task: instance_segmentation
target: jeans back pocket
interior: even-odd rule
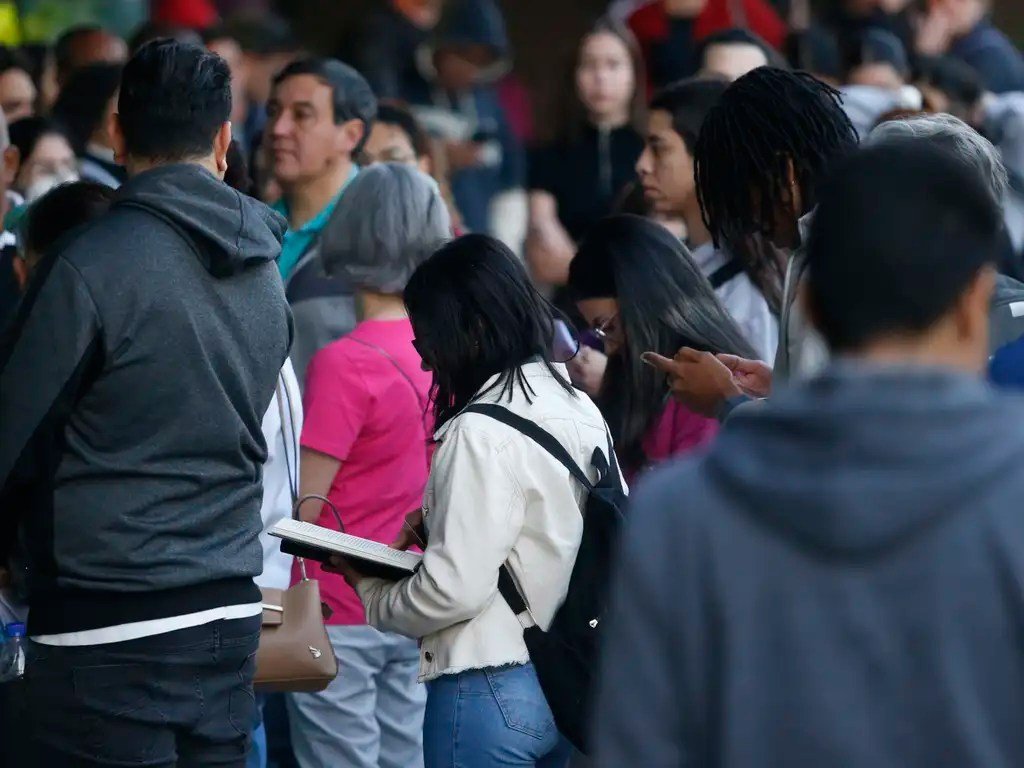
[[[555,727],[554,719],[531,663],[526,665],[497,668],[484,670],[494,698],[508,727],[538,739],[543,739],[549,736]]]

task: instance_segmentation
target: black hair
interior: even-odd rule
[[[634,34],[626,24],[606,15],[597,19],[581,37],[574,51],[571,68],[567,69],[566,92],[574,94],[572,98],[566,99],[563,119],[564,123],[562,133],[567,139],[577,135],[584,129],[588,120],[584,106],[576,91],[576,72],[579,67],[584,46],[593,37],[600,35],[608,35],[614,37],[625,47],[633,70],[634,80],[634,90],[630,103],[629,115],[631,124],[637,132],[644,132],[644,119],[646,112],[646,67],[642,50]]]
[[[74,64],[74,42],[79,36],[104,32],[103,27],[95,24],[83,24],[70,27],[58,36],[54,45],[54,54],[58,73],[65,74],[70,71]]]
[[[966,121],[971,117],[971,113],[981,100],[985,92],[984,82],[975,69],[961,60],[948,56],[919,57],[917,61],[916,82],[933,87],[944,94],[950,101],[948,112]]]
[[[23,71],[31,77],[32,71],[32,66],[31,62],[26,55],[17,49],[4,46],[0,46],[0,74],[1,74],[13,69],[19,69]]]
[[[910,138],[892,141],[860,151],[840,164],[822,187],[808,245],[808,289],[816,324],[834,351],[855,350],[885,334],[924,332],[947,313],[983,266],[997,263],[1002,223],[1000,206],[977,171],[945,150],[928,142]]]
[[[77,155],[83,154],[92,135],[100,125],[107,111],[108,105],[120,86],[123,65],[117,64],[98,63],[83,67],[75,72],[62,89],[53,110],[53,117],[66,129]]]
[[[312,75],[331,88],[332,92],[333,120],[338,125],[353,119],[360,120],[364,126],[363,141],[353,150],[353,154],[358,153],[365,144],[377,114],[378,105],[376,97],[366,79],[354,68],[336,59],[317,57],[296,60],[284,67],[273,79],[274,89],[288,78],[301,75]]]
[[[671,358],[681,346],[714,353],[727,353],[755,359],[757,355],[683,245],[662,226],[640,216],[620,215],[602,219],[587,233],[570,265],[568,287],[574,299],[617,298],[620,324],[624,335],[624,345],[609,361],[598,400],[610,424],[623,464],[639,470],[646,461],[642,447],[644,437],[663,411],[668,393],[665,377],[641,361],[641,354],[650,350]]]
[[[224,182],[232,188],[244,194],[251,196],[255,196],[255,183],[250,173],[248,162],[239,142],[233,138],[226,153],[227,169],[224,176]]]
[[[772,235],[779,201],[787,194],[787,165],[792,161],[804,208],[798,215],[814,207],[817,183],[831,162],[857,147],[857,132],[842,108],[839,92],[806,73],[763,67],[742,76],[731,85],[707,115],[694,153],[697,190],[704,220],[718,247],[725,241],[741,241],[756,233]]]
[[[491,377],[499,376],[489,391],[499,389],[502,397],[512,398],[513,387],[518,385],[528,399],[533,392],[520,367],[531,361],[540,359],[569,395],[576,392],[550,361],[556,311],[536,290],[519,260],[503,243],[486,235],[472,234],[456,239],[439,249],[416,269],[405,288],[404,298],[416,336],[416,347],[433,373],[432,395],[436,428],[442,426],[468,405]]]
[[[386,100],[379,103],[376,118],[376,122],[387,125],[398,127],[408,138],[417,157],[429,157],[431,153],[430,137],[408,107],[399,101]]]
[[[118,103],[118,113],[128,155],[156,160],[177,161],[204,156],[211,152],[216,133],[229,118],[232,106],[230,71],[223,59],[203,48],[163,39],[145,44],[124,67]]]
[[[46,118],[36,116],[23,118],[10,124],[8,128],[10,139],[10,144],[18,149],[21,163],[24,164],[31,156],[40,139],[49,135],[58,135],[71,142],[60,124]]]
[[[806,29],[792,32],[787,36],[784,46],[784,54],[792,69],[807,71],[816,76],[829,78],[837,82],[843,77],[842,62],[838,40],[832,32],[817,25],[813,25]]]
[[[26,251],[36,255],[45,255],[57,241],[70,231],[102,215],[112,204],[116,191],[103,184],[86,181],[78,181],[57,186],[31,204],[20,227]]]
[[[693,155],[702,126],[707,115],[718,102],[729,86],[724,80],[706,77],[697,77],[679,81],[664,88],[656,93],[650,102],[650,109],[668,112],[671,116],[674,130],[682,139],[689,153]]]
[[[199,46],[203,45],[203,38],[198,32],[187,27],[152,20],[143,23],[136,30],[128,42],[129,51],[132,56],[149,42],[160,39],[170,39],[183,45],[190,45]]]
[[[757,48],[764,54],[767,66],[782,68],[787,67],[787,62],[769,43],[759,36],[746,29],[737,27],[724,29],[709,35],[702,40],[697,51],[698,68],[702,68],[704,64],[704,58],[708,49],[717,45],[749,45]]]

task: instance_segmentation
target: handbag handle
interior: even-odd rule
[[[292,501],[292,520],[299,520],[299,511],[303,504],[312,499],[317,499],[330,508],[339,526],[339,531],[344,532],[344,526],[337,508],[329,499],[322,495],[312,494],[299,498],[298,493],[298,463],[299,443],[295,428],[294,412],[290,393],[282,373],[279,377],[277,388],[277,398],[280,417],[283,431],[285,424],[286,402],[288,418],[287,422],[291,437],[291,457],[289,451],[288,441],[284,440],[284,457],[288,476],[289,488]],[[296,557],[303,581],[309,581],[304,558]]]

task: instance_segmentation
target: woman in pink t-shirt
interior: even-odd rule
[[[450,217],[433,181],[415,169],[396,164],[381,164],[364,169],[349,186],[324,234],[325,270],[355,287],[360,321],[352,333],[317,352],[308,369],[304,401],[305,420],[301,438],[301,495],[318,494],[329,498],[348,533],[390,544],[400,533],[406,516],[421,506],[428,468],[430,374],[423,371],[401,294],[414,269],[450,236]],[[367,627],[360,599],[339,575],[322,572],[314,562],[305,563],[311,577],[319,578],[322,597],[332,611],[327,628],[342,671],[324,692],[289,696],[293,746],[301,765],[414,767],[422,764],[421,726],[425,694],[417,682],[418,650],[415,641]],[[312,499],[299,510],[304,520],[337,530],[338,522],[330,507]]]
[[[583,317],[603,344],[607,360],[607,369],[594,375],[594,364],[600,364],[601,354],[586,349],[569,369],[584,378],[590,373],[591,386],[614,434],[621,465],[630,477],[651,465],[702,446],[717,433],[717,422],[695,414],[668,397],[666,377],[643,363],[640,355],[650,350],[671,357],[682,345],[713,353],[757,356],[682,244],[660,225],[641,217],[624,215],[604,219],[591,229],[570,265],[569,288]]]

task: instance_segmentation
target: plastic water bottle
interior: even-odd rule
[[[4,626],[4,642],[0,656],[0,682],[7,682],[19,679],[24,675],[26,659],[25,655],[26,625],[22,623],[13,623]]]

